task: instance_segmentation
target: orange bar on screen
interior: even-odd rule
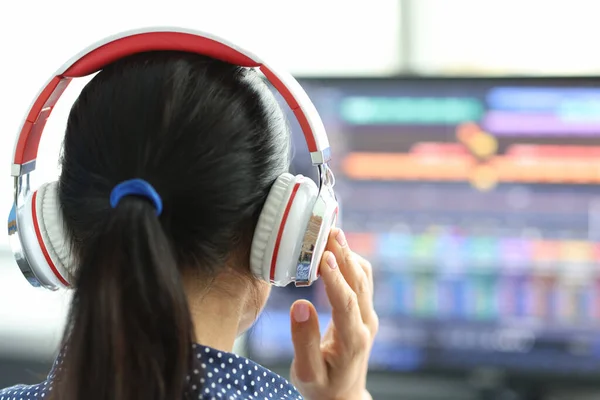
[[[351,153],[343,160],[342,165],[345,174],[354,179],[406,180],[467,180],[468,172],[474,161],[468,156],[457,154],[440,157],[435,156],[389,153]]]

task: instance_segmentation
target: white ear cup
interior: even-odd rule
[[[58,201],[58,182],[51,182],[41,186],[37,191],[32,193],[26,201],[21,221],[23,222],[19,227],[23,244],[26,250],[29,262],[37,278],[44,284],[57,287],[70,287],[72,258],[64,228],[62,216]]]
[[[54,263],[64,277],[69,277],[73,272],[74,262],[73,255],[70,248],[60,207],[58,196],[58,182],[54,181],[41,187],[38,191],[37,202],[37,214],[43,239]]]
[[[311,180],[300,175],[296,176],[286,173],[280,176],[273,185],[267,198],[256,227],[251,248],[250,264],[253,274],[258,278],[272,283],[278,286],[285,286],[293,281],[301,245],[318,192],[316,184]]]
[[[276,258],[276,269],[272,281],[277,286],[286,286],[296,277],[298,262],[303,242],[319,191],[317,185],[310,179],[305,177],[299,176],[299,180],[296,182],[297,186],[293,200],[291,200],[291,205],[287,213],[287,220],[281,221],[281,227],[282,233],[279,239],[279,247],[277,252],[271,255]]]

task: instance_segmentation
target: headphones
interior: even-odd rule
[[[76,263],[71,254],[58,198],[58,182],[45,183],[36,192],[30,189],[30,174],[34,171],[41,135],[54,106],[72,79],[89,75],[120,59],[137,53],[153,51],[180,51],[204,55],[239,66],[258,69],[282,96],[293,112],[303,132],[313,165],[319,169],[319,187],[310,178],[286,173],[279,176],[271,188],[258,220],[251,246],[250,263],[251,271],[256,277],[277,286],[285,286],[292,282],[297,286],[309,286],[317,279],[319,265],[329,234],[337,219],[338,205],[333,189],[335,179],[328,165],[331,157],[329,143],[323,123],[313,104],[299,84],[290,74],[274,68],[252,53],[219,37],[207,33],[175,28],[151,28],[122,33],[108,38],[87,48],[63,65],[42,89],[28,111],[15,144],[11,173],[14,178],[15,197],[8,221],[9,238],[18,266],[31,285],[55,290],[72,286]]]

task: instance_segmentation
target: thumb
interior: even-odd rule
[[[292,305],[291,312],[291,331],[295,354],[292,369],[293,378],[300,384],[305,383],[318,383],[317,380],[322,381],[326,373],[325,363],[321,351],[320,346],[321,338],[317,313],[314,307],[309,301],[303,300],[298,300]]]

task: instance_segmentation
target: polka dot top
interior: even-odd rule
[[[258,399],[262,400],[281,399],[303,399],[297,389],[282,377],[259,365],[250,360],[235,354],[219,351],[212,348],[199,345],[193,345],[195,358],[194,367],[187,378],[190,398],[202,400],[235,400]],[[48,397],[56,371],[61,366],[61,357],[59,354],[50,372],[46,381],[36,385],[19,385],[0,390],[0,400],[39,400]]]

